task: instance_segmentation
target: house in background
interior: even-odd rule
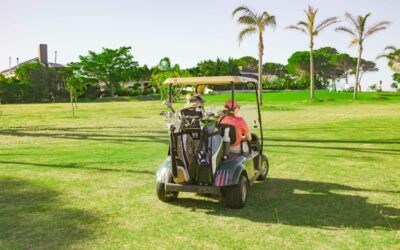
[[[57,62],[49,62],[48,57],[48,51],[47,44],[40,44],[38,50],[38,56],[34,58],[20,63],[18,57],[17,60],[15,67],[11,65],[11,58],[10,61],[10,67],[7,69],[0,71],[0,74],[2,74],[7,77],[11,77],[15,75],[15,71],[18,67],[22,65],[36,62],[40,62],[43,65],[47,67],[58,69],[66,67],[64,66],[66,65],[55,63]]]

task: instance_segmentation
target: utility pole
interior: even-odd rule
[[[56,65],[57,61],[57,51],[53,52],[55,53],[55,58],[54,62]]]
[[[9,75],[11,75],[12,59],[10,55],[9,60]]]
[[[19,68],[19,58],[17,56],[16,60],[17,64],[17,68]]]

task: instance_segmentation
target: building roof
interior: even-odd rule
[[[31,63],[35,62],[39,62],[39,58],[37,57],[34,58],[23,62],[22,62],[17,65],[12,67],[11,70],[11,72],[15,72],[15,71],[18,67],[22,65]],[[65,67],[65,65],[56,63],[53,63],[49,62],[48,65],[49,67],[54,68],[61,68]],[[11,69],[5,69],[7,70],[0,71],[0,74],[8,74],[10,70]]]

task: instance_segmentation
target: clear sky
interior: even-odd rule
[[[264,61],[271,61],[285,64],[292,53],[298,50],[308,50],[308,39],[304,34],[283,28],[305,18],[304,10],[309,4],[319,8],[318,20],[332,16],[343,16],[345,11],[358,15],[373,12],[369,20],[370,24],[383,20],[392,21],[390,28],[373,36],[365,42],[364,59],[373,60],[388,45],[400,46],[400,0],[264,0],[260,1],[212,0],[193,1],[185,0],[161,0],[157,1],[119,0],[1,0],[0,31],[0,70],[7,69],[9,56],[11,56],[14,64],[17,56],[23,61],[37,56],[38,43],[46,43],[49,47],[49,60],[54,62],[54,50],[58,51],[58,63],[66,63],[77,60],[79,55],[85,55],[88,50],[100,51],[102,47],[116,48],[120,46],[132,46],[135,59],[141,64],[155,65],[162,57],[169,56],[173,63],[179,63],[183,68],[193,66],[201,60],[244,56],[248,55],[257,57],[257,37],[249,37],[238,47],[237,37],[240,27],[232,20],[231,13],[234,8],[243,4],[260,11],[266,10],[277,18],[277,29],[267,31],[265,35],[265,49]],[[346,34],[336,32],[331,28],[320,34],[315,43],[315,47],[332,46],[355,57],[358,49],[348,47],[350,37]],[[366,75],[363,82],[364,87],[383,79],[385,89],[389,89],[392,73],[384,60],[377,61],[380,72]]]

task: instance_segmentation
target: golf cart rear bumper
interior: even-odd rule
[[[212,186],[189,185],[184,185],[171,183],[166,183],[165,186],[166,184],[165,188],[167,192],[189,192],[200,193],[215,194],[219,194],[220,192],[220,187]]]

